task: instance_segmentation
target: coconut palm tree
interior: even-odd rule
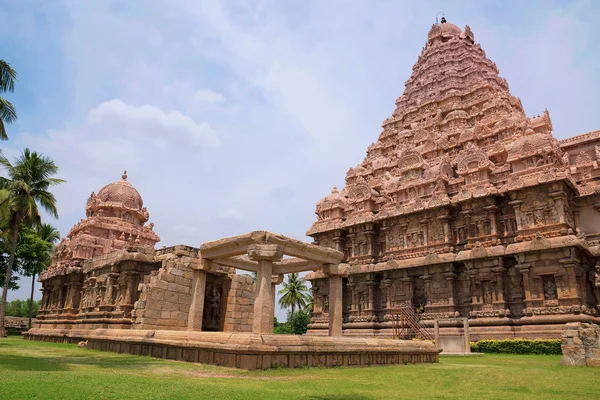
[[[0,305],[0,337],[6,336],[4,326],[6,301],[9,283],[14,263],[20,225],[41,226],[41,219],[38,205],[42,207],[47,213],[56,218],[58,217],[55,197],[48,189],[65,181],[53,177],[59,169],[51,159],[35,152],[25,149],[20,157],[16,158],[14,166],[5,156],[0,156],[0,163],[7,171],[8,178],[0,177],[0,187],[6,195],[0,196],[0,212],[4,213],[8,223],[10,242],[10,253]]]
[[[44,270],[48,267],[51,254],[54,248],[55,243],[60,239],[60,234],[58,230],[50,224],[44,223],[36,227],[35,231],[39,239],[49,244],[47,257],[48,263],[36,263],[31,270],[28,270],[25,275],[32,277],[31,289],[29,307],[29,317],[28,328],[31,329],[32,316],[33,312],[33,301],[36,275],[40,274]]]
[[[12,124],[17,118],[17,113],[13,104],[0,95],[0,140],[7,140],[8,138],[5,127],[5,123]],[[17,78],[17,72],[11,67],[9,63],[4,60],[0,60],[0,93],[10,92],[14,92],[14,84]]]
[[[290,325],[292,325],[296,306],[300,308],[305,308],[309,300],[309,296],[307,295],[308,289],[305,280],[300,277],[298,273],[290,273],[287,282],[283,282],[283,287],[278,293],[283,296],[279,300],[279,305],[284,308],[291,308]]]

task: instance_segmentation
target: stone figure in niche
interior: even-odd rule
[[[538,209],[536,210],[534,210],[532,214],[534,225],[537,226],[544,225],[545,221],[544,215],[542,210]]]
[[[329,311],[329,299],[328,295],[324,295],[323,298],[323,311],[324,313],[328,313]]]
[[[493,295],[492,291],[491,282],[487,281],[483,281],[485,282],[482,282],[482,287],[483,303],[486,305],[491,305],[493,301]]]
[[[414,232],[409,236],[409,242],[411,247],[416,247],[421,246],[421,241],[420,236],[418,233]]]
[[[466,239],[466,231],[465,227],[458,227],[457,232],[458,242],[464,242]]]
[[[220,319],[220,312],[221,298],[220,294],[215,285],[211,285],[211,287],[207,297],[207,312],[208,320],[217,324]]]
[[[554,276],[543,276],[542,278],[544,294],[544,300],[556,300],[558,297],[556,284]]]
[[[409,198],[411,201],[416,199],[417,195],[416,190],[414,188],[410,188],[409,191]]]

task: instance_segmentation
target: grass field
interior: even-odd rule
[[[0,339],[0,399],[8,399],[253,399],[377,399],[382,398],[405,399],[600,399],[600,370],[581,367],[563,367],[559,365],[560,356],[487,355],[473,358],[443,357],[439,364],[363,368],[305,369],[287,369],[247,372],[224,368],[82,349],[70,344],[59,344],[25,341],[18,337]]]

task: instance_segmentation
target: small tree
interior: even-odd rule
[[[5,337],[4,321],[6,301],[10,280],[15,259],[19,235],[19,229],[22,225],[33,226],[41,226],[41,219],[38,204],[54,217],[58,217],[55,196],[47,189],[65,181],[51,177],[58,172],[58,167],[51,159],[25,149],[14,165],[4,156],[0,156],[0,164],[7,170],[8,178],[0,177],[0,216],[7,220],[10,234],[10,254],[6,271],[6,277],[0,302],[0,337]]]
[[[284,308],[291,308],[290,318],[287,321],[291,323],[294,319],[294,314],[296,307],[300,308],[304,308],[309,300],[309,296],[307,295],[308,289],[305,280],[299,277],[299,273],[292,273],[288,275],[288,281],[283,283],[283,287],[278,293],[283,296],[279,300],[279,305]],[[297,333],[293,330],[292,328],[292,333]]]
[[[33,300],[35,284],[35,278],[49,266],[51,261],[51,254],[55,242],[59,240],[60,236],[59,232],[51,225],[46,223],[39,226],[34,230],[30,228],[26,228],[23,230],[21,243],[18,247],[17,252],[17,257],[19,258],[24,275],[32,277],[31,289],[29,305],[30,305],[28,327],[31,328],[31,322],[33,315]]]

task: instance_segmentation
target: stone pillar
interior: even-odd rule
[[[342,277],[346,272],[338,265],[330,264],[326,264],[323,269],[324,273],[329,276],[329,336],[342,336],[343,329],[342,324],[343,323],[342,310],[343,292]]]
[[[198,269],[193,271],[192,293],[191,291],[192,298],[188,314],[187,330],[200,331],[202,330],[202,324],[203,316],[207,274],[206,270]],[[212,262],[206,260],[202,260],[200,265],[210,270],[213,266]]]
[[[329,336],[342,336],[342,277],[338,275],[331,275],[329,279]]]
[[[465,352],[470,354],[471,350],[470,344],[469,327],[468,318],[463,318],[463,329],[465,345]]]
[[[274,295],[272,285],[272,280],[273,262],[281,261],[283,254],[283,246],[263,244],[253,244],[248,247],[248,254],[251,260],[258,262],[257,280],[256,283],[257,291],[254,306],[254,312],[252,332],[260,334],[273,334],[274,310]]]
[[[434,337],[436,348],[436,349],[440,350],[441,348],[439,342],[439,322],[436,318],[434,321]]]

